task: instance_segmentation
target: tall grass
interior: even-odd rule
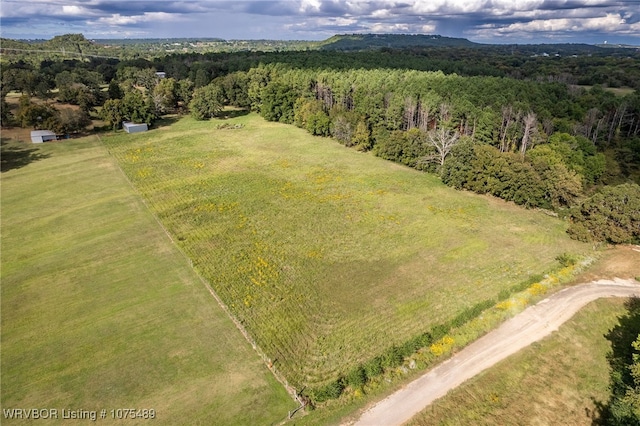
[[[492,198],[459,192],[446,187],[434,176],[418,172],[342,147],[330,139],[316,138],[295,127],[266,122],[253,114],[226,121],[241,128],[217,128],[223,121],[197,122],[187,117],[168,127],[137,135],[117,134],[103,138],[105,143],[143,197],[189,256],[279,369],[296,386],[323,386],[387,350],[429,330],[435,325],[449,323],[478,304],[493,298],[533,275],[542,274],[556,264],[554,259],[562,253],[584,254],[589,248],[566,237],[564,222],[537,212],[525,210]]]

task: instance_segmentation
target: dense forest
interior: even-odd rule
[[[470,45],[455,39],[452,45],[424,45],[409,36],[392,38],[370,37],[387,46],[368,45],[358,50],[353,37],[332,38],[317,49],[266,52],[254,51],[211,53],[169,53],[150,58],[120,59],[85,54],[92,44],[80,36],[65,36],[48,44],[67,51],[75,47],[80,56],[75,59],[42,58],[38,63],[33,56],[2,55],[2,125],[49,128],[61,134],[82,131],[97,113],[114,130],[125,120],[151,123],[166,113],[189,113],[199,120],[217,116],[225,105],[254,110],[267,120],[296,125],[315,135],[332,137],[340,143],[427,172],[439,174],[445,183],[455,188],[493,195],[530,208],[543,208],[571,219],[570,233],[576,238],[617,243],[639,241],[640,233],[640,53],[631,49],[605,49],[583,45],[509,46]],[[5,99],[10,91],[23,93],[17,109],[12,112]],[[78,110],[57,110],[56,102],[79,105]],[[326,50],[331,45],[341,46],[344,51]]]

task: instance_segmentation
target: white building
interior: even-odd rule
[[[129,133],[133,133],[144,132],[148,130],[148,127],[146,123],[138,124],[139,123],[127,122],[123,122],[122,125],[125,132]]]
[[[56,134],[54,132],[47,130],[33,130],[35,131],[31,131],[31,139],[32,143],[42,143],[48,141],[53,141],[57,140]]]

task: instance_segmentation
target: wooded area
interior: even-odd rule
[[[62,135],[82,131],[97,114],[115,131],[124,120],[151,124],[164,113],[189,113],[199,120],[217,116],[225,105],[257,111],[267,120],[293,124],[319,136],[331,136],[341,143],[423,171],[440,174],[444,182],[455,188],[490,194],[524,206],[549,209],[571,219],[570,233],[576,238],[621,243],[640,239],[640,214],[637,185],[640,181],[640,53],[630,49],[604,49],[586,45],[508,46],[474,46],[452,39],[456,46],[417,46],[348,52],[319,50],[277,52],[187,53],[124,60],[89,55],[73,60],[34,60],[33,55],[2,54],[2,125],[50,129]],[[100,48],[76,34],[53,39],[49,45],[84,52]],[[17,109],[12,112],[5,100],[10,90],[23,93]],[[355,39],[338,38],[321,46],[344,46]],[[78,104],[78,110],[56,110],[56,102]],[[608,200],[595,211],[591,206],[599,196]],[[625,95],[610,89],[625,86]],[[611,190],[606,186],[627,184]],[[626,220],[615,219],[619,211]],[[396,37],[394,43],[408,42]]]

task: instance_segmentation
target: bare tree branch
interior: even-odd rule
[[[442,166],[446,158],[454,146],[458,143],[460,135],[457,131],[452,134],[450,130],[443,128],[438,129],[427,133],[427,137],[426,139],[427,143],[435,148],[438,154],[424,159],[429,160],[431,159],[437,161]]]
[[[524,158],[527,149],[530,144],[532,136],[536,130],[537,122],[537,117],[535,113],[530,112],[523,118],[524,124],[524,133],[522,138],[520,151]]]

